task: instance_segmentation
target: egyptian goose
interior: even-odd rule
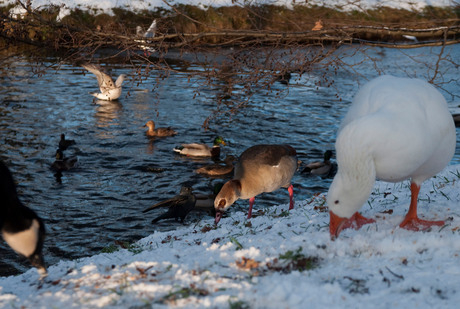
[[[7,244],[17,253],[27,258],[33,266],[37,268],[42,277],[47,273],[42,251],[45,235],[45,226],[41,218],[31,209],[22,204],[18,197],[16,187],[11,173],[6,165],[0,160],[0,201],[0,228],[2,236]]]
[[[364,217],[357,212],[367,200],[372,190],[376,178],[383,181],[396,182],[411,178],[411,201],[408,212],[401,224],[401,228],[418,231],[434,226],[442,226],[445,221],[430,221],[419,219],[417,215],[417,200],[421,183],[444,169],[454,155],[456,144],[456,133],[453,119],[447,107],[447,103],[441,93],[428,83],[419,79],[401,78],[389,76],[381,76],[366,84],[356,95],[339,129],[335,146],[338,165],[338,171],[328,191],[327,202],[330,212],[330,238],[335,239],[343,229],[352,227],[358,229],[363,225],[376,221]]]
[[[212,148],[205,144],[194,143],[188,144],[183,144],[180,146],[173,149],[174,151],[186,156],[205,157],[220,157],[220,145],[226,145],[226,143],[220,135],[214,139]]]
[[[144,127],[148,127],[148,131],[147,129],[146,134],[148,137],[164,137],[173,136],[177,134],[177,132],[171,128],[169,127],[164,127],[156,128],[155,130],[155,125],[154,121],[150,120],[144,125]]]
[[[256,196],[264,192],[271,192],[283,187],[288,189],[290,200],[290,209],[294,208],[293,193],[293,188],[291,180],[297,168],[297,158],[295,149],[288,145],[256,145],[249,148],[242,153],[235,167],[233,179],[225,183],[215,200],[214,205],[216,212],[215,223],[217,224],[220,220],[224,211],[230,207],[237,199],[249,199],[249,205],[248,220],[252,215],[252,208]]]
[[[107,74],[99,67],[95,65],[91,64],[85,64],[81,66],[92,73],[96,75],[98,83],[100,89],[100,93],[92,92],[89,93],[98,99],[108,101],[117,100],[121,96],[122,90],[122,84],[127,75],[121,74],[114,83],[111,77]]]

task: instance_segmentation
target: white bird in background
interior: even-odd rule
[[[101,68],[95,65],[91,64],[85,64],[81,66],[92,73],[96,75],[98,83],[101,93],[93,92],[89,93],[97,98],[97,99],[109,101],[116,100],[121,96],[122,90],[122,84],[126,76],[125,74],[121,74],[114,83],[110,76],[103,72]]]
[[[138,37],[149,38],[153,38],[155,35],[157,27],[157,22],[155,18],[151,24],[150,26],[144,34],[141,26],[137,26],[136,29],[136,33]],[[137,46],[141,49],[149,52],[153,52],[156,50],[143,44],[147,44],[151,42],[151,41],[144,39],[136,39],[135,42],[140,43],[142,43]]]
[[[391,182],[398,182],[411,178],[411,201],[408,212],[401,224],[401,228],[418,231],[427,229],[432,226],[443,226],[445,221],[430,221],[417,218],[417,201],[421,183],[444,169],[454,155],[456,144],[456,132],[453,119],[448,109],[446,101],[440,92],[430,84],[422,80],[389,76],[381,76],[368,83],[357,93],[337,135],[336,148],[336,156],[338,164],[338,171],[328,191],[327,202],[330,212],[330,234],[334,240],[344,228],[359,228],[364,225],[375,221],[364,217],[357,212],[366,202],[372,191],[376,179]]]

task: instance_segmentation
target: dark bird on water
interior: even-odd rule
[[[55,157],[57,159],[51,164],[51,169],[57,172],[66,171],[67,171],[75,166],[78,160],[76,157],[72,157],[66,158],[63,153],[61,149],[57,149]]]
[[[160,220],[174,218],[177,222],[180,218],[180,222],[183,223],[185,218],[190,211],[194,209],[195,205],[196,199],[192,192],[192,188],[190,187],[183,186],[180,191],[180,194],[175,196],[171,198],[156,204],[148,208],[143,211],[144,213],[156,208],[161,207],[168,207],[168,211],[163,214],[152,220],[152,223],[156,223]]]
[[[62,132],[59,144],[59,149],[63,151],[67,149],[68,147],[76,144],[75,140],[70,140],[66,139],[64,132],[63,134]]]
[[[42,252],[45,235],[45,226],[42,220],[33,210],[22,204],[18,197],[16,187],[11,173],[6,165],[0,160],[0,227],[2,236],[5,241],[14,251],[28,259],[32,265],[37,268],[41,276],[45,276],[47,272]]]

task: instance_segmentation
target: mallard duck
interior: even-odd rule
[[[224,184],[223,182],[219,182],[213,185],[213,193],[211,194],[194,194],[196,199],[195,207],[194,210],[205,212],[212,216],[213,217],[215,217],[215,213],[214,202],[215,198],[222,188]]]
[[[178,133],[169,127],[162,127],[155,129],[155,125],[154,121],[150,120],[144,125],[144,127],[148,127],[148,131],[147,129],[146,134],[148,137],[162,137],[173,136],[177,134]]]
[[[63,153],[61,149],[57,149],[56,151],[56,155],[55,156],[56,160],[52,163],[51,168],[52,169],[59,172],[62,171],[67,171],[75,166],[78,160],[76,157],[73,157],[65,158]]]
[[[336,164],[331,162],[330,160],[333,154],[332,150],[328,150],[324,152],[324,156],[323,161],[318,161],[312,162],[306,165],[304,169],[303,168],[302,173],[308,173],[314,175],[324,176],[328,176],[335,172],[336,170]]]
[[[60,138],[59,147],[62,151],[66,150],[68,147],[76,144],[75,140],[69,140],[65,138],[65,134],[63,133],[62,133]]]
[[[153,209],[160,207],[168,207],[168,211],[165,213],[152,220],[152,223],[155,223],[159,221],[164,219],[175,218],[177,222],[178,218],[182,223],[189,212],[195,207],[195,203],[196,199],[192,192],[192,188],[190,187],[183,186],[180,191],[180,194],[175,196],[174,197],[158,203],[144,210],[143,213],[147,212]]]
[[[99,93],[93,92],[89,93],[98,99],[108,101],[117,100],[121,96],[122,90],[122,84],[127,75],[121,74],[114,83],[111,77],[107,73],[103,72],[101,68],[95,65],[91,64],[85,64],[81,66],[92,73],[96,75],[99,87],[101,92]]]
[[[199,168],[195,170],[196,173],[205,174],[211,176],[220,176],[228,174],[232,172],[234,168],[233,162],[236,160],[236,157],[232,155],[227,155],[223,162],[225,164],[219,163],[217,163],[204,166]]]
[[[293,193],[293,188],[291,180],[297,168],[297,158],[295,149],[288,145],[257,145],[249,148],[242,153],[235,167],[234,175],[233,179],[225,183],[215,200],[214,204],[216,211],[215,223],[217,224],[221,218],[224,211],[228,209],[237,199],[249,199],[249,205],[248,220],[252,215],[252,209],[256,196],[264,192],[271,192],[283,187],[288,189],[290,200],[290,209],[294,208]]]
[[[434,86],[422,80],[389,76],[381,76],[366,84],[355,96],[338,132],[335,146],[338,165],[338,171],[328,191],[327,202],[330,212],[330,230],[331,238],[335,239],[344,228],[357,228],[376,221],[361,216],[358,211],[366,202],[373,188],[376,178],[383,181],[396,182],[411,178],[411,201],[408,212],[399,227],[411,230],[423,230],[433,226],[443,226],[445,221],[430,221],[417,218],[417,201],[421,183],[444,169],[454,155],[456,144],[456,135],[454,123],[443,96]]]
[[[45,235],[45,226],[41,218],[30,208],[22,204],[18,197],[16,187],[11,173],[5,163],[0,160],[0,201],[0,228],[2,236],[7,244],[17,253],[27,258],[33,266],[37,268],[41,276],[45,276],[47,272],[42,252]]]
[[[222,137],[218,136],[214,140],[212,148],[205,144],[194,143],[190,144],[183,144],[180,146],[173,149],[174,151],[186,156],[207,157],[220,157],[220,145],[226,145],[226,144]]]

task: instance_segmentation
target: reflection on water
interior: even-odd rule
[[[97,127],[107,127],[109,126],[118,125],[118,116],[123,107],[120,101],[112,101],[94,100],[97,105],[95,116],[97,119]]]
[[[174,73],[155,91],[139,91],[129,81],[124,84],[124,93],[118,102],[95,101],[88,92],[94,90],[94,78],[84,74],[81,68],[63,65],[58,72],[52,71],[41,77],[31,77],[29,63],[19,58],[8,58],[0,68],[0,137],[0,159],[4,160],[14,174],[22,201],[40,214],[47,225],[48,232],[44,252],[48,264],[55,264],[61,259],[73,259],[97,253],[115,240],[134,241],[150,234],[158,229],[165,230],[181,228],[181,224],[169,220],[153,226],[150,222],[163,209],[144,216],[142,210],[157,202],[175,195],[182,185],[191,185],[196,192],[210,193],[215,182],[225,180],[205,177],[194,172],[197,167],[210,163],[210,159],[193,160],[175,153],[171,150],[182,143],[198,142],[210,145],[216,135],[221,135],[229,144],[222,149],[222,158],[229,154],[237,155],[255,143],[289,143],[298,150],[300,160],[307,162],[320,159],[326,149],[333,149],[336,130],[359,84],[376,74],[371,65],[367,64],[352,68],[358,72],[353,78],[349,72],[337,70],[334,87],[323,87],[315,84],[322,72],[301,76],[292,75],[287,93],[285,84],[279,83],[273,84],[273,93],[280,92],[285,94],[282,98],[269,94],[254,94],[243,113],[211,123],[211,129],[205,132],[201,126],[220,98],[230,99],[245,85],[232,85],[225,76],[212,88],[200,90],[201,95],[193,99],[196,81],[189,82],[187,74]],[[376,49],[367,51],[379,64],[384,72],[398,75],[418,70],[418,65],[400,56],[400,51]],[[76,140],[77,144],[65,151],[65,156],[78,156],[79,166],[56,177],[50,169],[61,133],[65,133],[67,138]],[[297,174],[293,178],[296,200],[308,199],[315,193],[326,192],[331,180]],[[16,256],[4,243],[0,241],[0,275],[13,274],[28,269],[29,265]],[[158,126],[170,126],[180,133],[174,137],[147,139],[143,125],[149,120],[154,120]],[[288,195],[284,189],[257,197],[256,209],[288,203]],[[130,68],[114,64],[113,71],[117,74],[131,74]],[[157,77],[153,76],[142,83],[143,88],[152,89]],[[247,209],[247,201],[238,201],[233,208]],[[460,46],[445,47],[459,56]],[[457,78],[459,68],[454,68],[448,73]],[[453,163],[460,163],[459,146]],[[193,216],[185,220],[189,224],[194,220]],[[421,54],[420,50],[404,52]],[[202,218],[212,224],[213,218]],[[458,91],[455,84],[450,91]],[[427,53],[426,59],[435,59]],[[363,59],[351,59],[357,63]]]

